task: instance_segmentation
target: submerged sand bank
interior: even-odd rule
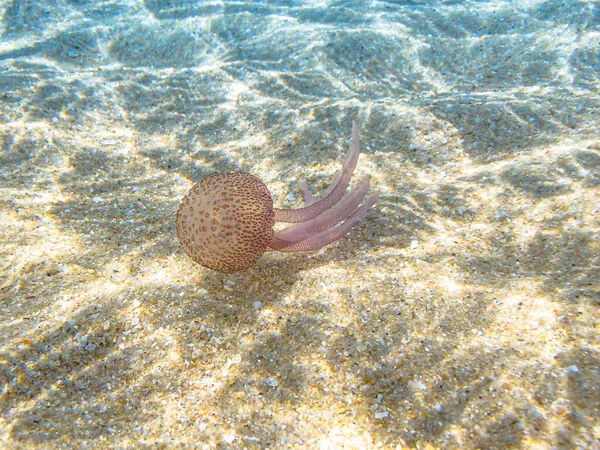
[[[600,445],[598,315],[600,292],[599,224],[600,140],[598,133],[599,8],[597,2],[472,2],[441,2],[434,7],[416,2],[237,2],[147,1],[133,2],[3,2],[0,33],[0,435],[4,447],[163,446],[167,447],[442,448],[549,448]],[[183,195],[201,176],[244,169],[260,177],[269,187],[279,208],[301,205],[300,180],[325,190],[347,147],[352,118],[360,125],[363,148],[355,180],[368,173],[381,196],[378,204],[347,238],[314,254],[267,254],[249,271],[227,276],[198,267],[181,251],[175,235],[174,214]]]

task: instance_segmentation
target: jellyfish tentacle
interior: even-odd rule
[[[335,178],[332,186],[322,198],[302,208],[290,210],[274,208],[275,218],[275,222],[296,223],[304,222],[314,218],[330,208],[337,203],[342,198],[351,178],[357,163],[360,151],[359,133],[358,128],[354,120],[352,121],[352,142],[346,155],[343,162],[342,168]],[[315,198],[311,195],[311,200]]]
[[[340,225],[318,232],[310,236],[306,239],[295,242],[291,242],[281,239],[274,235],[268,245],[271,249],[283,252],[288,252],[311,251],[317,250],[333,242],[338,240],[359,222],[366,215],[369,208],[375,204],[378,197],[378,193],[371,196]]]
[[[313,195],[306,181],[307,180],[302,180],[300,184],[300,187],[302,191],[304,200],[305,206],[309,206],[317,201],[316,197]]]
[[[334,206],[313,219],[284,229],[274,233],[277,238],[290,242],[298,242],[312,236],[316,233],[333,227],[349,216],[358,206],[365,196],[370,186],[370,178],[366,177],[348,194],[344,197]]]

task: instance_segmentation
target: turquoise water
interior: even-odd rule
[[[191,447],[418,448],[591,448],[599,445],[597,384],[600,356],[597,318],[600,294],[599,200],[600,172],[600,3],[596,1],[366,1],[0,0],[0,440],[8,447],[134,447],[142,444]],[[181,250],[175,232],[175,213],[184,194],[198,179],[216,172],[249,171],[265,181],[277,207],[300,207],[302,179],[319,195],[326,190],[348,147],[353,118],[360,128],[362,149],[354,181],[370,174],[379,202],[347,237],[317,253],[266,254],[250,270],[227,276],[200,268]]]
[[[242,89],[243,101],[252,122],[289,128],[316,105],[354,100],[367,103],[370,109],[383,102],[428,108],[437,117],[453,121],[467,139],[466,150],[477,154],[483,146],[495,154],[511,150],[496,148],[497,133],[489,127],[511,127],[513,139],[525,146],[540,135],[551,139],[565,127],[578,129],[597,112],[596,92],[598,88],[598,3],[583,1],[532,1],[522,2],[448,1],[424,2],[316,1],[310,2],[84,1],[22,1],[2,2],[1,76],[5,114],[48,120],[66,113],[79,123],[96,114],[125,117],[136,128],[145,132],[172,132],[181,126],[214,142],[240,137],[241,113],[231,114],[227,107],[237,89]],[[478,125],[473,117],[488,115],[493,123]],[[203,120],[191,129],[195,117]]]

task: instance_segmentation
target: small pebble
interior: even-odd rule
[[[389,414],[388,410],[383,412],[381,412],[375,413],[375,419],[380,419],[387,418]]]
[[[427,390],[427,387],[420,381],[416,380],[412,380],[408,382],[408,385],[414,389],[425,390]]]
[[[226,435],[223,437],[223,441],[228,444],[232,444],[235,440],[237,438],[233,435]]]
[[[567,367],[567,371],[570,373],[577,373],[579,372],[579,368],[575,365],[574,365]]]
[[[229,365],[238,364],[242,361],[241,355],[237,354],[239,355],[235,355],[232,357],[227,359],[227,362]]]
[[[497,218],[498,220],[502,220],[508,217],[508,213],[505,211],[501,209],[497,211]]]
[[[90,351],[90,352],[95,350],[96,349],[96,345],[90,342],[85,345],[84,348],[86,351]]]

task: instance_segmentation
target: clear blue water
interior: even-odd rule
[[[591,448],[598,444],[598,354],[600,132],[600,3],[596,1],[318,1],[74,0],[0,0],[0,440],[10,447],[63,446],[132,446],[142,441],[172,447],[184,441],[282,448],[291,445],[361,448],[435,445],[442,448]],[[181,250],[175,234],[175,212],[183,195],[201,176],[243,169],[259,176],[271,189],[276,206],[295,207],[300,203],[300,179],[307,179],[317,195],[325,190],[349,142],[352,118],[359,124],[363,146],[355,179],[370,174],[380,201],[346,239],[315,254],[265,255],[251,270],[228,277],[198,268]]]
[[[254,116],[249,120],[288,127],[302,119],[303,110],[325,102],[334,105],[354,99],[364,109],[380,103],[425,107],[438,117],[452,121],[468,137],[483,131],[472,118],[488,114],[494,122],[510,127],[524,145],[542,133],[550,139],[565,126],[575,129],[597,112],[599,57],[597,36],[600,20],[597,2],[589,1],[232,1],[207,2],[186,0],[120,1],[16,0],[1,2],[0,77],[4,113],[48,121],[65,112],[81,123],[92,114],[122,114],[143,132],[172,132],[179,126],[191,127],[196,115],[218,127],[220,131],[204,130],[214,140],[238,138],[240,118],[221,109],[240,82],[244,88],[244,103]],[[484,135],[475,149],[467,141],[467,151],[480,152],[481,144],[494,147],[494,135]]]

